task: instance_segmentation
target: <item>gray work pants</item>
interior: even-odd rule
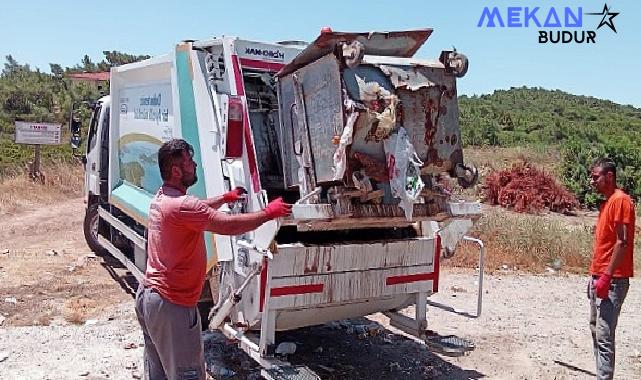
[[[143,332],[145,345],[144,352],[144,368],[146,380],[205,380],[205,366],[200,317],[197,307],[186,307],[174,304],[162,298],[158,292],[150,288],[146,288],[141,285],[137,289],[135,307],[137,316]]]
[[[613,379],[615,364],[615,332],[621,308],[627,294],[629,287],[629,281],[627,278],[617,279],[613,279],[610,288],[608,298],[600,299],[596,297],[594,286],[597,280],[591,277],[588,287],[588,296],[590,300],[590,326],[592,334],[597,373],[597,379],[602,380],[608,379],[609,380]]]

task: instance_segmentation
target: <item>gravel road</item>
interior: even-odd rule
[[[483,309],[481,318],[470,318],[434,307],[428,309],[429,328],[442,336],[451,334],[473,341],[477,348],[465,356],[447,357],[431,352],[421,343],[389,326],[389,320],[380,314],[336,324],[312,327],[278,334],[276,339],[297,343],[297,352],[289,358],[292,363],[306,363],[324,379],[501,379],[588,379],[593,377],[594,365],[588,321],[588,301],[585,295],[586,277],[561,274],[536,275],[505,271],[486,276]],[[140,378],[142,371],[143,340],[133,311],[133,299],[121,277],[125,272],[89,255],[81,233],[82,200],[72,200],[37,210],[38,229],[34,230],[33,217],[27,213],[0,219],[0,379],[125,379]],[[634,279],[619,322],[616,379],[641,379],[641,329],[634,312],[641,309],[641,281]],[[476,308],[477,271],[445,267],[439,292],[430,300],[473,313]],[[259,379],[259,369],[249,358],[218,333],[204,333],[208,365],[233,371],[233,379]],[[358,336],[358,325],[378,325],[379,334],[366,337]],[[70,308],[78,308],[86,314],[80,319],[64,313]]]

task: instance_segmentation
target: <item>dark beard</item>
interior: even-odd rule
[[[198,178],[197,179],[197,175],[194,173],[193,177],[191,180],[183,176],[182,181],[183,186],[186,188],[188,188],[196,183]]]

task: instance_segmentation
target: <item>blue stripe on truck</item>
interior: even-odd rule
[[[128,214],[138,222],[145,225],[147,224],[149,207],[152,197],[152,195],[136,186],[124,181],[111,191],[111,203]]]
[[[181,128],[182,137],[193,146],[194,152],[194,161],[198,164],[196,173],[198,177],[198,181],[188,189],[188,193],[203,199],[207,197],[205,185],[205,177],[203,168],[198,127],[193,85],[192,81],[193,75],[191,61],[191,44],[183,44],[176,47],[176,65]],[[213,239],[211,233],[205,232],[205,240],[208,260],[212,258],[215,254],[215,249],[212,245]]]

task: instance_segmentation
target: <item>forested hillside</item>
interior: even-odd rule
[[[595,206],[597,198],[589,188],[588,169],[596,157],[606,156],[615,160],[619,167],[619,183],[637,198],[641,198],[641,109],[617,104],[610,101],[569,94],[559,90],[555,91],[522,87],[508,90],[497,90],[492,94],[472,97],[460,96],[461,124],[464,144],[494,146],[555,146],[562,152],[561,173],[562,179],[581,202],[589,206]]]

